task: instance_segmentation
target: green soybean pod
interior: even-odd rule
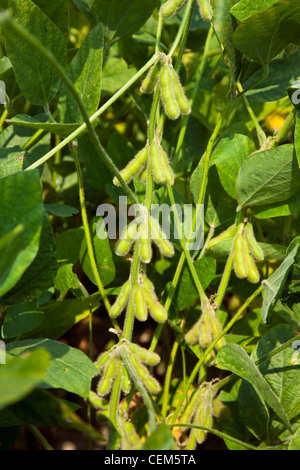
[[[141,361],[137,355],[131,353],[130,356],[130,360],[132,365],[143,382],[149,377],[149,372],[147,368],[143,365]]]
[[[146,289],[153,293],[154,293],[155,289],[153,284],[147,276],[146,274],[145,274],[142,279],[143,284]]]
[[[213,312],[212,317],[212,331],[214,338],[218,336],[221,332],[222,331],[222,327],[220,322],[218,318],[215,313],[216,312]],[[226,344],[226,341],[223,335],[216,344],[216,349],[218,350]]]
[[[95,362],[95,365],[99,371],[100,370],[105,366],[106,362],[107,363],[111,356],[111,352],[109,351],[102,353]]]
[[[98,393],[101,397],[102,396],[106,395],[110,390],[112,382],[116,372],[116,360],[113,356],[107,364],[104,369],[102,377],[98,385]]]
[[[123,363],[122,366],[122,379],[121,386],[124,393],[127,394],[130,392],[131,388],[131,381],[127,370],[125,365]]]
[[[118,256],[125,256],[130,250],[136,237],[137,231],[137,224],[135,220],[133,220],[126,228],[123,232],[115,247],[115,251]]]
[[[163,169],[165,178],[164,178],[166,183],[170,185],[173,185],[174,183],[174,174],[169,162],[166,152],[164,151],[160,145],[159,144],[160,150],[159,156],[160,158],[160,162]]]
[[[208,307],[202,314],[200,318],[199,337],[199,343],[201,347],[206,348],[210,345],[213,339],[212,324],[212,316],[211,309]]]
[[[158,183],[162,184],[166,182],[166,177],[164,169],[161,164],[161,151],[160,146],[156,140],[153,140],[150,145],[150,149],[149,151],[151,168],[154,180]]]
[[[183,7],[186,2],[186,0],[167,0],[162,6],[160,10],[160,15],[164,17],[165,18],[167,18],[174,15]]]
[[[149,224],[152,238],[157,245],[161,253],[166,257],[171,257],[173,256],[175,252],[172,244],[167,239],[160,226],[159,223],[154,217],[150,216],[149,220]]]
[[[233,258],[234,270],[237,277],[242,279],[247,277],[248,273],[248,265],[245,261],[244,252],[244,244],[243,242],[244,236],[241,228],[239,227],[235,236],[233,244]]]
[[[174,68],[170,65],[170,69],[172,73],[173,83],[173,88],[176,100],[180,109],[181,114],[190,114],[191,110],[190,102],[186,96],[182,86],[178,75]]]
[[[199,387],[198,389],[194,390],[188,400],[188,402],[180,419],[180,422],[186,424],[191,423],[192,418],[196,411],[198,402],[200,398],[201,390]],[[182,432],[187,429],[185,428],[180,428]]]
[[[129,348],[132,353],[137,355],[140,359],[143,362],[151,366],[153,366],[157,365],[160,361],[160,356],[156,353],[152,351],[150,351],[134,343],[129,343]]]
[[[208,249],[222,242],[223,241],[233,238],[235,233],[235,224],[233,224],[219,235],[213,238],[207,243],[207,247]]]
[[[149,312],[153,319],[159,323],[165,323],[167,320],[168,316],[166,311],[162,305],[158,302],[155,302],[148,306],[149,308]]]
[[[151,236],[150,231],[148,225],[148,218],[140,224],[139,229],[139,254],[141,261],[145,263],[149,263],[150,262],[152,257],[151,240]]]
[[[134,303],[135,315],[138,320],[142,322],[146,321],[148,317],[148,309],[147,307],[145,295],[143,287],[138,283],[134,285],[133,292],[133,297]]]
[[[149,391],[151,393],[156,394],[160,393],[161,389],[159,382],[151,375],[150,374],[144,379],[144,383],[146,387]]]
[[[185,340],[187,344],[191,345],[195,345],[199,341],[200,325],[200,320],[193,325],[193,326],[185,335]]]
[[[143,81],[140,89],[142,93],[151,94],[154,90],[156,84],[157,84],[159,76],[160,70],[161,64],[160,66],[160,61],[157,61],[150,69],[147,74]]]
[[[211,21],[213,17],[213,9],[210,0],[197,0],[199,8],[200,14],[203,20],[207,21]]]
[[[134,158],[128,164],[124,169],[120,171],[120,173],[126,183],[130,182],[133,178],[141,172],[145,165],[147,161],[148,157],[148,145],[145,146],[145,147],[140,150]],[[119,181],[115,176],[112,183],[117,186],[121,186]]]
[[[122,449],[127,450],[138,450],[138,449],[142,444],[142,443],[136,430],[132,422],[128,420],[120,420],[119,427],[121,431],[122,439]]]
[[[169,118],[173,120],[177,119],[180,115],[180,109],[176,99],[173,87],[173,76],[169,65],[165,64],[162,68],[162,70],[159,77],[160,95],[166,114]]]
[[[131,287],[131,283],[130,279],[124,283],[118,296],[115,302],[112,306],[110,310],[109,314],[111,318],[116,318],[117,316],[121,314],[128,302],[130,294]]]
[[[210,383],[208,383],[201,387],[201,394],[200,399],[197,410],[195,414],[194,424],[195,424],[207,427],[212,427],[212,420],[213,422],[212,413],[212,404],[213,396],[212,387]],[[200,429],[196,429],[196,439],[199,444],[203,443],[206,438],[207,431]]]
[[[251,222],[247,222],[245,226],[245,233],[251,251],[255,259],[259,261],[263,261],[264,259],[264,255],[263,251],[260,246],[256,240],[254,233],[253,226]]]
[[[258,271],[254,260],[252,255],[250,251],[250,249],[246,235],[244,233],[243,238],[243,252],[245,261],[245,265],[246,263],[248,267],[247,279],[252,283],[258,283],[260,279],[260,276]]]

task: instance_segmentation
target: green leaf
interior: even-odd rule
[[[45,207],[46,211],[56,216],[61,217],[71,217],[76,214],[78,213],[78,209],[75,208],[65,204],[55,203],[51,203],[53,204],[44,204],[44,209]]]
[[[239,170],[245,158],[247,157],[255,151],[255,145],[248,130],[244,124],[237,124],[230,127],[223,135],[217,144],[213,152],[210,163],[211,165],[215,164],[217,168],[222,186],[233,199],[236,199],[236,193],[235,186]]]
[[[57,302],[53,302],[43,308],[44,314],[44,320],[42,324],[33,330],[30,334],[24,335],[22,339],[31,338],[43,338],[46,336],[50,339],[58,339],[73,326],[88,316],[92,312],[99,308],[100,302],[99,296],[95,299],[88,298],[85,300],[73,299],[67,299]]]
[[[249,17],[253,15],[258,12],[265,10],[271,6],[277,0],[257,0],[254,2],[250,2],[247,0],[240,0],[230,9],[230,13],[241,22],[245,21]]]
[[[101,80],[103,53],[103,29],[100,24],[89,32],[75,56],[71,62],[67,72],[68,76],[73,83],[82,101],[89,116],[93,115],[96,111],[100,100],[101,86]],[[83,122],[83,118],[79,110],[76,101],[64,84],[60,87],[58,105],[59,120],[64,123]]]
[[[59,84],[59,79],[49,63],[22,38],[7,26],[6,31],[6,48],[7,54],[13,66],[17,82],[22,93],[31,103],[38,105],[47,105],[57,91]],[[59,29],[43,12],[39,7],[29,0],[11,0],[11,6],[12,14],[16,22],[20,24],[31,34],[35,37],[38,42],[48,49],[62,66],[66,66],[66,54],[67,50],[65,37]]]
[[[275,2],[267,9],[256,13],[244,20],[236,29],[233,38],[234,46],[249,58],[262,65],[266,65],[284,49],[291,42],[296,42],[299,34],[300,26],[300,7],[299,3],[292,0],[280,0]],[[290,34],[285,33],[290,30]]]
[[[117,41],[122,37],[129,35],[137,31],[141,28],[152,13],[156,5],[156,0],[148,0],[145,2],[142,0],[94,0],[93,7],[93,11],[96,16],[107,29],[108,42],[112,43]]]
[[[281,404],[277,396],[267,382],[256,365],[241,346],[237,344],[227,344],[222,347],[217,356],[216,361],[216,365],[222,369],[229,370],[236,374],[253,385],[256,391],[275,412],[287,427],[290,431],[292,429],[284,409]]]
[[[178,290],[175,296],[178,309],[181,311],[186,308],[199,297],[199,295],[196,289],[188,267],[184,267],[181,278],[179,282]],[[206,257],[201,259],[197,260],[193,263],[200,282],[203,289],[206,289],[211,282],[214,277],[216,273],[216,263],[215,259]]]
[[[299,168],[300,166],[300,117],[298,112],[296,118],[295,134],[294,138],[295,142],[295,149],[297,157]]]
[[[173,450],[175,445],[173,436],[171,431],[169,427],[164,424],[160,424],[151,434],[146,440],[141,450]]]
[[[291,442],[290,440],[289,444],[288,450],[300,450],[300,427],[299,427],[296,432],[292,437]]]
[[[300,52],[297,51],[292,54],[273,60],[270,64],[268,77],[259,82],[259,84],[255,86],[246,93],[247,98],[256,102],[269,102],[276,101],[285,97],[288,95],[287,89],[297,78],[300,74],[300,69],[299,65],[300,57]],[[261,67],[257,72],[252,75],[251,78],[246,81],[242,84],[244,89],[249,87],[262,76],[263,72]]]
[[[23,243],[23,234],[24,226],[20,224],[15,227],[12,231],[1,237],[0,242],[0,286],[4,283],[18,255],[20,246],[22,247]]]
[[[79,259],[79,252],[82,241],[84,236],[84,232],[83,227],[78,227],[78,228],[66,230],[60,233],[56,233],[56,242],[57,258],[58,262],[61,262],[75,264]]]
[[[115,267],[110,245],[108,238],[100,239],[97,235],[97,226],[99,222],[100,222],[98,218],[93,218],[90,223],[90,228],[98,271],[103,285],[104,286],[112,282],[115,276]],[[80,249],[80,262],[84,272],[94,284],[97,284],[90,262],[90,260],[87,249],[86,240],[84,237]]]
[[[48,352],[40,348],[29,352],[28,354],[17,357],[10,357],[8,354],[6,364],[2,364],[0,367],[0,408],[17,402],[22,399],[41,383],[46,373],[49,362],[50,356]]]
[[[9,343],[6,351],[15,356],[20,356],[22,353],[34,350],[38,348],[42,348],[46,350],[50,353],[51,357],[46,374],[40,387],[45,388],[61,388],[85,398],[89,395],[92,377],[97,373],[97,369],[87,356],[81,351],[59,342],[44,338],[42,339],[31,339]]]
[[[80,122],[76,123],[65,123],[45,122],[41,122],[34,118],[25,114],[15,115],[13,118],[5,120],[7,123],[26,127],[27,128],[38,130],[44,130],[60,136],[65,136],[70,134],[76,130],[81,124]]]
[[[4,298],[5,301],[29,301],[44,293],[47,289],[53,285],[53,281],[57,270],[57,266],[55,242],[51,225],[47,213],[44,211],[42,230],[40,238],[40,244],[38,252],[33,262],[24,273],[18,282],[8,294]]]
[[[65,264],[59,268],[56,275],[56,276],[54,280],[54,287],[59,291],[61,295],[65,293],[72,288],[75,289],[79,286],[79,281],[77,276],[73,271],[72,269],[73,265],[71,264]]]
[[[29,302],[25,302],[10,306],[7,310],[5,314],[4,321],[2,327],[2,334],[3,338],[13,338],[28,332],[32,330],[38,326],[43,322],[44,318],[44,314],[42,310],[38,308],[35,304]]]
[[[255,217],[258,219],[265,219],[277,217],[289,216],[293,214],[296,214],[300,212],[300,190],[298,190],[293,196],[286,201],[282,202],[255,208]]]
[[[103,92],[106,93],[113,94],[118,90],[128,81],[133,77],[137,70],[133,67],[129,67],[125,61],[121,60],[121,58],[114,55],[109,55],[103,66],[102,85]]]
[[[267,437],[269,421],[270,418],[268,409],[264,402],[260,398],[254,387],[247,381],[242,381],[241,385],[239,389],[238,401],[239,409],[241,416],[244,422],[247,427],[254,435],[257,438],[261,441],[264,441]]]
[[[300,367],[292,363],[293,354],[296,350],[291,346],[282,350],[265,361],[258,366],[265,379],[276,394],[287,414],[291,413],[299,403],[299,396],[298,392],[300,385]],[[279,324],[268,331],[259,341],[253,356],[253,360],[257,360],[270,354],[275,350],[294,337],[295,333],[293,328],[284,324]]]
[[[51,3],[47,0],[33,0],[34,3],[50,18],[52,22],[58,26],[62,33],[67,34],[68,32],[68,7],[67,3],[63,0],[51,0]]]
[[[256,153],[245,159],[240,169],[236,185],[236,191],[239,204],[239,208],[265,205],[266,201],[270,204],[283,201],[289,199],[300,187],[300,172],[293,144],[286,144],[276,148]]]
[[[275,304],[277,300],[281,293],[286,281],[287,276],[295,261],[296,256],[299,248],[299,244],[297,244],[291,251],[287,250],[287,254],[285,259],[276,271],[267,279],[263,281],[264,290],[262,307],[261,312],[262,321],[265,323],[267,319],[269,311]]]
[[[205,255],[213,257],[216,259],[225,261],[228,257],[231,251],[233,238],[230,238],[208,248]],[[285,258],[286,248],[284,245],[281,245],[262,243],[259,242],[259,245],[262,249],[264,253],[264,260],[277,261],[281,261]]]
[[[0,179],[0,192],[1,196],[0,213],[0,232],[3,236],[13,231],[18,225],[22,224],[24,228],[22,235],[22,242],[17,248],[17,256],[7,272],[5,279],[0,286],[0,297],[10,290],[17,282],[21,277],[26,269],[31,264],[37,253],[39,245],[39,241],[42,225],[42,215],[43,211],[42,194],[38,171],[32,171],[16,173],[5,178]]]

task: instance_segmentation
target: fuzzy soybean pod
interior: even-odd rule
[[[169,119],[176,120],[180,115],[180,109],[176,99],[173,87],[173,76],[172,71],[170,66],[166,63],[162,68],[159,78],[160,94],[161,100],[163,104],[166,114]]]
[[[162,6],[160,10],[160,15],[164,17],[165,18],[167,18],[174,15],[183,7],[186,2],[186,0],[167,0]]]
[[[139,358],[136,354],[131,353],[130,356],[130,360],[132,365],[143,383],[145,383],[145,380],[149,377],[150,373],[146,366],[144,366]]]
[[[197,406],[200,398],[201,390],[199,387],[198,389],[194,390],[188,400],[188,402],[181,417],[180,417],[179,421],[184,424],[188,424],[191,423],[193,417],[197,409]],[[181,427],[183,428],[180,428],[182,432],[188,429],[186,428]]]
[[[131,283],[130,279],[124,283],[118,296],[115,302],[112,306],[110,310],[109,314],[111,318],[115,318],[120,315],[126,306],[128,302],[130,294],[131,287]]]
[[[131,381],[127,370],[125,365],[123,363],[122,366],[122,379],[121,386],[124,393],[127,394],[130,392],[131,388]]]
[[[145,263],[149,263],[150,262],[152,257],[151,238],[151,234],[148,225],[148,217],[146,217],[146,218],[139,226],[139,253],[141,261]]]
[[[178,75],[173,66],[169,66],[172,74],[173,82],[173,88],[176,100],[180,109],[181,114],[190,114],[191,110],[190,102],[186,96],[182,86]]]
[[[140,283],[136,283],[133,288],[133,301],[134,305],[135,315],[138,320],[142,322],[146,321],[148,317],[148,311],[144,289]]]
[[[207,427],[212,427],[212,423],[213,419],[212,412],[213,404],[212,406],[213,396],[213,392],[212,387],[210,383],[201,385],[201,392],[199,401],[195,415],[194,420],[194,424]],[[196,429],[196,439],[199,445],[204,442],[206,438],[207,431],[200,429]]]
[[[160,61],[157,61],[150,69],[147,74],[142,83],[140,90],[144,93],[149,94],[153,93],[156,84],[157,84],[160,72],[160,68],[161,66]]]
[[[171,185],[174,183],[174,176],[171,168],[169,164],[167,156],[160,145],[156,140],[153,140],[150,146],[150,161],[152,173],[154,179],[156,183],[161,184],[167,183]]]
[[[157,245],[162,255],[166,257],[171,257],[175,254],[173,246],[169,240],[167,240],[166,236],[162,230],[159,223],[154,217],[150,216],[149,221],[150,230],[151,232],[151,236],[153,240]]]
[[[166,322],[167,318],[167,313],[163,306],[159,303],[156,296],[154,292],[150,292],[149,290],[145,289],[145,294],[147,306],[149,310],[149,312],[153,319],[159,323],[163,323]]]
[[[148,158],[148,145],[147,145],[142,149],[140,150],[134,158],[128,164],[125,168],[120,171],[120,173],[126,183],[128,183],[143,170]],[[119,181],[115,176],[113,179],[113,184],[117,186],[121,186]]]
[[[211,21],[213,17],[213,9],[210,0],[197,0],[199,8],[200,14],[203,20],[207,21]]]
[[[238,226],[237,232],[234,239],[233,246],[233,258],[234,270],[237,277],[242,279],[247,277],[249,268],[248,264],[245,262],[244,253],[244,245],[243,238],[244,240],[243,228],[243,224],[240,224],[239,228]]]
[[[142,443],[136,430],[132,422],[128,420],[122,419],[119,418],[119,428],[121,432],[122,444],[122,449],[125,450],[137,450],[142,444]]]
[[[222,331],[222,327],[220,322],[217,316],[216,315],[214,311],[212,314],[212,330],[213,336],[214,338],[218,336],[221,332]],[[218,350],[226,344],[226,341],[223,335],[216,344],[216,349]]]
[[[185,335],[185,339],[186,343],[190,345],[194,345],[199,342],[200,324],[200,320],[193,325],[193,326]]]
[[[130,222],[123,232],[115,247],[115,251],[118,256],[125,256],[130,250],[136,238],[137,232],[137,228],[138,226],[135,220],[131,221],[133,222]]]
[[[116,359],[113,355],[105,367],[103,373],[102,377],[98,385],[98,393],[100,396],[104,396],[109,393],[117,368],[117,362],[120,359]]]
[[[228,228],[217,236],[213,238],[207,243],[207,247],[208,249],[226,240],[233,238],[235,233],[235,223]]]
[[[210,345],[213,339],[212,322],[212,313],[211,308],[208,307],[202,314],[200,318],[199,337],[199,343],[201,347],[206,348]]]
[[[103,353],[102,353],[95,362],[95,365],[98,370],[101,370],[106,364],[110,358],[111,356],[111,351],[107,351]]]
[[[253,257],[250,251],[250,249],[246,235],[244,233],[243,238],[243,252],[245,263],[248,267],[247,279],[252,283],[258,283],[260,279],[260,276]]]
[[[160,356],[156,353],[152,351],[150,351],[134,343],[129,343],[129,348],[132,353],[138,356],[141,361],[150,366],[154,366],[158,364],[160,361]]]
[[[251,222],[247,222],[245,226],[245,230],[244,230],[249,246],[250,249],[255,259],[259,261],[263,261],[264,259],[264,255],[263,251],[260,246],[256,240],[254,233],[253,226]]]

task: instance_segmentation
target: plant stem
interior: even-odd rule
[[[212,342],[206,349],[194,368],[191,374],[187,384],[179,402],[178,406],[176,408],[172,417],[172,423],[176,423],[175,422],[180,412],[181,408],[189,389],[195,378],[199,370],[205,359],[217,343],[229,330],[239,318],[248,306],[263,290],[263,286],[260,286],[245,302],[242,306],[234,316],[228,323],[219,335],[216,336]]]
[[[47,450],[54,450],[52,446],[50,445],[46,439],[41,433],[35,425],[29,425],[29,428],[34,435],[46,451]]]
[[[280,129],[270,142],[268,148],[273,148],[285,139],[291,128],[297,115],[298,111],[294,108],[290,113],[288,116]]]
[[[261,127],[257,118],[253,111],[247,98],[245,94],[242,94],[242,99],[247,110],[254,124],[260,146],[261,147],[265,144],[266,140],[266,135]],[[241,84],[237,83],[237,88],[239,92],[243,91]]]
[[[122,369],[122,363],[119,359],[117,362],[117,368],[109,403],[109,434],[108,449],[110,450],[116,448],[116,443],[118,439],[119,435],[118,428],[118,407],[120,396],[121,391]]]
[[[185,33],[187,24],[190,22],[191,17],[194,4],[194,0],[188,0],[188,1],[185,12],[178,31],[176,37],[170,50],[168,55],[171,57],[173,56],[181,40]]]

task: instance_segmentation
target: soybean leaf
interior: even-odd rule
[[[97,234],[97,219],[95,218],[90,221],[90,231],[91,231],[94,249],[97,266],[100,276],[103,285],[105,286],[111,282],[112,282],[115,276],[115,267],[110,245],[108,238],[100,239]],[[85,273],[94,284],[97,284],[93,271],[91,267],[90,261],[87,249],[86,240],[84,237],[80,249],[80,259],[81,265]]]
[[[34,117],[29,116],[25,114],[17,115],[10,119],[6,120],[7,123],[26,127],[27,128],[38,130],[44,130],[60,136],[64,136],[68,135],[76,130],[80,126],[80,122],[76,123],[67,123],[45,122],[41,122]]]
[[[7,355],[6,364],[2,364],[0,368],[0,408],[4,407],[17,402],[23,398],[28,394],[36,387],[40,384],[45,376],[49,362],[50,356],[48,352],[40,348],[30,352],[30,353],[25,356],[13,357]]]
[[[8,234],[20,224],[24,225],[24,230],[22,234],[22,243],[18,246],[16,258],[6,273],[5,279],[0,286],[0,298],[16,284],[35,257],[38,251],[40,234],[41,234],[43,209],[42,198],[42,194],[38,170],[33,171],[23,172],[16,173],[0,179],[0,192],[1,196],[0,213],[0,233],[4,235]],[[23,202],[16,204],[16,201]]]
[[[287,88],[296,80],[300,73],[299,61],[300,59],[300,52],[296,51],[295,53],[273,60],[270,64],[268,77],[259,82],[259,84],[250,89],[247,93],[247,97],[252,101],[259,102],[267,102],[276,101],[285,97],[288,95]],[[259,69],[252,77],[243,83],[243,88],[246,89],[256,82],[262,74],[262,69]]]
[[[10,272],[13,265],[19,253],[19,249],[23,246],[23,235],[24,225],[19,224],[10,232],[1,237],[0,242],[0,285],[2,285],[5,281]]]
[[[82,12],[89,20],[93,25],[94,19],[94,17],[92,13],[92,7],[94,0],[72,0],[72,1],[80,12]]]
[[[240,0],[230,9],[230,13],[241,22],[245,21],[249,17],[253,15],[258,12],[265,10],[271,6],[277,0],[258,0],[254,2],[250,2],[247,0]]]
[[[129,35],[139,30],[150,16],[156,5],[156,0],[149,0],[145,2],[142,0],[94,0],[93,7],[93,11],[96,16],[106,28],[108,40],[111,43],[118,41],[122,37]]]
[[[65,0],[51,0],[51,3],[47,0],[33,0],[34,3],[50,18],[52,22],[58,26],[62,33],[67,34],[68,32],[68,6]]]
[[[26,157],[26,153],[19,146],[15,146],[10,148],[0,148],[0,178],[2,178],[22,170],[23,162]]]
[[[237,21],[230,13],[230,8],[237,3],[237,0],[212,0],[213,12],[213,23],[216,34],[224,52],[225,57],[225,61],[231,70],[232,80],[236,81],[241,64],[241,53],[234,47],[233,40],[233,35],[234,31],[237,26]]]
[[[31,103],[38,105],[47,105],[54,96],[59,86],[59,80],[56,73],[48,62],[14,31],[8,27],[6,29],[6,48],[7,54],[13,66],[17,82],[22,93]],[[66,66],[66,54],[67,50],[65,37],[59,29],[43,12],[39,7],[29,0],[11,0],[11,6],[12,14],[16,22],[20,24],[31,34],[35,37],[37,41],[51,52],[62,66]]]
[[[92,377],[97,373],[96,367],[83,352],[67,345],[50,339],[42,338],[44,339],[32,339],[12,342],[7,345],[7,350],[11,355],[20,356],[22,353],[34,350],[38,348],[42,348],[49,352],[51,358],[47,370],[40,387],[45,388],[61,388],[85,398],[89,395]]]
[[[293,196],[286,201],[279,203],[277,203],[256,208],[255,211],[255,217],[259,219],[266,219],[270,218],[287,216],[298,213],[300,212],[300,190],[298,190]]]
[[[5,301],[29,301],[44,293],[48,288],[52,286],[57,269],[55,242],[51,225],[47,213],[44,211],[42,230],[40,238],[40,244],[38,252],[33,262],[24,273],[21,278],[9,293],[4,297]]]
[[[299,168],[300,166],[300,118],[299,113],[297,113],[295,130],[295,134],[294,138],[295,142],[295,149],[297,157]]]
[[[292,437],[291,441],[290,439],[288,450],[300,450],[300,426]]]
[[[73,299],[65,299],[61,301],[51,303],[43,308],[44,316],[44,320],[42,324],[36,328],[30,333],[26,335],[23,335],[22,339],[33,337],[36,338],[43,338],[46,334],[49,339],[58,339],[73,326],[88,316],[90,312],[94,312],[99,307],[100,303],[99,297],[91,299],[89,298],[85,300]]]
[[[236,185],[236,191],[239,204],[239,208],[265,205],[266,201],[270,204],[288,200],[300,187],[300,172],[293,144],[286,144],[276,148],[256,153],[245,159],[242,164],[239,173]]]
[[[68,76],[73,83],[84,105],[88,115],[90,116],[96,112],[100,100],[101,86],[101,79],[103,52],[103,29],[101,25],[98,25],[89,32],[75,56],[71,62],[67,72]],[[64,84],[60,87],[58,105],[59,120],[64,123],[82,122],[83,118],[80,112],[73,96]]]
[[[78,227],[80,228],[70,229],[56,234],[56,242],[57,258],[58,262],[71,263],[72,265],[79,261],[79,250],[84,236],[84,232],[83,227]]]
[[[102,85],[103,93],[107,93],[112,94],[122,87],[127,81],[131,79],[136,72],[136,69],[133,67],[129,67],[127,63],[115,55],[114,51],[109,54],[103,66]]]
[[[291,41],[296,43],[299,39],[300,24],[300,7],[299,3],[292,0],[281,0],[273,3],[270,7],[265,10],[257,12],[240,23],[236,29],[233,38],[234,46],[244,54],[258,63],[262,65],[269,64],[273,58],[279,54]]]
[[[265,323],[267,319],[269,311],[275,304],[281,293],[286,281],[287,276],[295,261],[299,247],[298,243],[290,252],[288,249],[286,257],[282,263],[276,271],[267,279],[263,281],[264,288],[263,301],[262,305],[261,312],[262,321]]]
[[[177,306],[180,312],[186,308],[199,297],[196,289],[188,267],[185,267],[183,270],[182,275],[179,282],[179,286],[177,292],[175,296]],[[216,261],[212,258],[204,258],[197,260],[193,263],[198,276],[200,282],[203,289],[206,289],[211,282],[215,275],[216,271]]]
[[[146,440],[141,450],[173,450],[175,446],[173,436],[171,430],[164,424],[160,424],[151,434]]]
[[[79,280],[76,274],[72,271],[73,265],[70,263],[59,267],[56,276],[54,280],[54,287],[59,291],[61,295],[65,293],[69,290],[78,288],[79,284]]]
[[[245,424],[249,430],[253,433],[255,437],[262,441],[267,437],[269,421],[270,417],[269,415],[269,411],[266,405],[262,400],[251,383],[247,381],[242,381],[241,385],[239,389],[238,400],[239,410],[242,418]]]
[[[291,346],[282,350],[265,361],[260,363],[258,367],[263,376],[277,396],[286,413],[291,413],[299,402],[299,396],[298,392],[300,385],[300,366],[292,363],[292,357],[295,349]],[[283,324],[279,324],[269,330],[259,341],[253,355],[253,360],[258,360],[272,352],[294,337],[295,333],[293,327]]]
[[[2,327],[2,334],[3,338],[12,338],[28,332],[32,330],[38,326],[42,323],[44,319],[44,315],[43,311],[34,304],[30,302],[25,302],[23,303],[19,303],[11,306],[7,309]]]
[[[78,209],[75,208],[65,204],[55,203],[51,203],[53,204],[44,204],[44,209],[45,207],[46,211],[56,216],[61,217],[70,217],[78,213]]]
[[[257,392],[275,412],[283,422],[289,430],[291,430],[291,426],[285,411],[280,402],[277,396],[253,361],[244,350],[243,347],[237,344],[227,344],[222,347],[217,356],[216,361],[216,365],[222,369],[229,370],[251,383]]]
[[[233,199],[236,199],[236,193],[235,186],[239,170],[245,158],[255,151],[255,145],[248,130],[244,124],[237,124],[230,127],[223,135],[217,144],[213,152],[211,159],[211,165],[215,164],[217,168],[222,186]]]

